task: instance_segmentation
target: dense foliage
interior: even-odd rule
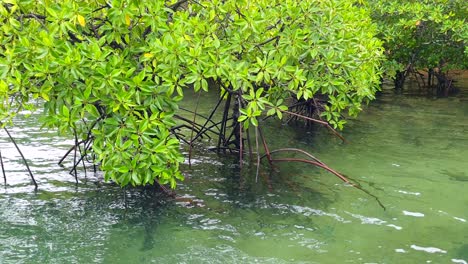
[[[357,115],[363,102],[373,98],[379,81],[382,50],[380,41],[375,38],[376,30],[367,11],[349,0],[259,1],[238,0],[162,1],[112,0],[64,1],[4,0],[0,6],[0,94],[2,101],[0,108],[0,119],[5,123],[19,110],[33,107],[36,98],[42,99],[46,116],[44,126],[58,128],[65,133],[76,133],[80,139],[93,138],[92,150],[105,173],[106,177],[124,186],[130,183],[134,185],[151,184],[156,180],[174,187],[177,179],[182,179],[178,166],[184,159],[179,150],[179,142],[171,134],[174,114],[186,88],[208,91],[213,83],[225,90],[241,92],[246,103],[238,120],[246,126],[258,124],[258,117],[268,111],[280,118],[286,98],[310,99],[317,94],[327,95],[329,102],[323,116],[335,127],[342,128],[341,112]]]
[[[465,0],[441,0],[405,2],[398,0],[368,0],[368,7],[371,11],[373,20],[378,26],[379,32],[378,36],[384,43],[387,59],[387,73],[393,78],[397,72],[402,73],[410,69],[427,70],[437,68],[441,72],[451,69],[468,69],[468,25],[467,21],[468,15],[468,8]]]

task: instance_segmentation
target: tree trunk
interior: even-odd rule
[[[395,76],[394,81],[395,89],[398,90],[402,90],[405,82],[406,76],[406,71],[397,71],[396,75]]]

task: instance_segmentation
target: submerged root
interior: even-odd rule
[[[379,198],[363,188],[359,183],[351,181],[350,179],[342,174],[331,168],[311,154],[303,150],[294,148],[282,148],[284,149],[279,149],[271,151],[268,156],[266,153],[262,158],[269,157],[269,162],[299,162],[313,165],[320,168],[324,169],[334,175],[347,184],[362,191],[368,195],[374,198],[381,207],[386,210],[385,206],[381,202]],[[272,154],[280,153],[283,152],[297,152],[302,154],[308,157],[310,159],[294,158],[274,158],[276,159],[270,158]]]

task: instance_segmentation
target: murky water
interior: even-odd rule
[[[239,170],[234,158],[224,157],[197,148],[191,168],[183,166],[187,180],[178,186],[178,194],[194,202],[164,201],[151,190],[134,189],[123,192],[119,187],[98,183],[98,176],[89,171],[86,179],[81,171],[79,185],[68,172],[71,160],[62,168],[56,163],[74,142],[38,128],[37,115],[19,119],[11,130],[29,161],[41,188],[35,193],[19,156],[4,132],[0,133],[0,147],[6,168],[7,186],[0,185],[0,263],[331,263],[468,263],[468,110],[468,92],[463,90],[457,97],[443,98],[397,95],[387,91],[361,114],[358,120],[351,121],[343,135],[351,142],[345,145],[322,128],[314,132],[290,128],[271,122],[267,131],[271,148],[298,147],[313,153],[330,166],[358,181],[369,191],[380,198],[387,210],[382,209],[372,196],[343,184],[331,174],[304,164],[279,164],[280,171],[271,170],[266,163],[261,169],[259,179],[255,182],[255,168]]]

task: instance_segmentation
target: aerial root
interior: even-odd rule
[[[1,167],[4,180],[4,184],[6,187],[7,183],[6,175],[4,167],[2,154],[1,153],[1,149],[0,152],[0,163]]]
[[[21,150],[20,149],[15,140],[11,135],[9,131],[8,131],[6,127],[4,127],[4,130],[7,134],[13,144],[17,150],[21,157],[26,167],[32,181],[35,187],[35,191],[36,190],[38,189],[38,185],[31,170],[30,169],[29,165]],[[6,179],[4,170],[3,170],[3,160],[2,162],[2,168],[4,175],[4,179],[6,184]],[[2,125],[1,122],[0,125]]]
[[[270,163],[277,162],[299,162],[303,163],[310,164],[323,169],[331,173],[347,184],[353,187],[362,191],[368,195],[374,198],[381,207],[386,210],[385,206],[383,205],[378,197],[372,194],[361,186],[358,182],[353,182],[348,178],[342,174],[331,168],[311,154],[303,150],[295,148],[285,148],[281,149],[277,149],[272,151],[267,154],[264,154],[260,159],[267,157]],[[296,158],[271,158],[272,154],[280,153],[283,152],[297,152],[302,154],[308,157],[310,159]]]

